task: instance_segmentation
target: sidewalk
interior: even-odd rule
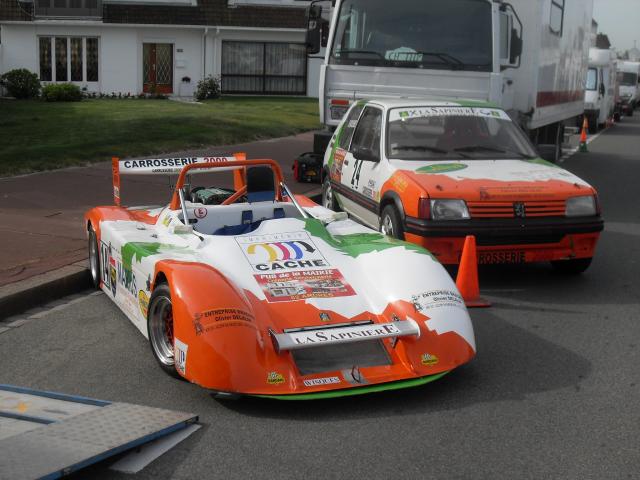
[[[83,213],[94,206],[113,204],[110,161],[86,167],[75,167],[54,171],[0,179],[0,287],[33,277],[87,259],[87,247],[83,221]],[[291,169],[295,158],[303,152],[312,150],[313,132],[308,132],[296,136],[237,145],[214,147],[208,149],[174,153],[158,156],[163,157],[201,156],[212,154],[246,152],[249,159],[270,158],[278,161],[282,167],[286,182],[295,192],[313,196],[321,192],[318,184],[299,184],[293,178]],[[169,182],[166,176],[149,177],[128,177],[123,180],[123,203],[130,205],[138,205],[168,203],[170,196]]]

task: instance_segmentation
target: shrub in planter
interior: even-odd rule
[[[209,75],[204,79],[199,81],[194,95],[197,100],[215,99],[221,97],[221,91],[220,78]]]
[[[10,95],[18,99],[23,99],[34,98],[38,96],[41,88],[40,82],[37,75],[26,69],[14,69],[0,76],[0,85],[6,88],[9,94]]]
[[[63,102],[78,101],[82,100],[82,92],[78,86],[70,83],[58,83],[56,84],[50,84],[43,87],[42,92],[42,96],[44,100],[52,102]]]

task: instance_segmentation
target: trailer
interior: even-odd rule
[[[623,110],[628,116],[632,116],[640,101],[640,63],[637,62],[621,61],[618,66],[618,79],[620,83],[620,94]]]
[[[595,133],[613,118],[616,109],[617,83],[617,64],[616,55],[613,51],[606,49],[591,48],[589,52],[589,67],[587,75],[585,99],[585,114],[588,120],[589,128],[591,133]]]
[[[546,159],[557,162],[561,156],[565,123],[573,125],[584,112],[585,79],[587,75],[593,7],[593,0],[512,0],[508,3],[500,0],[397,0],[391,3],[386,0],[335,0],[324,60],[320,75],[320,118],[325,128],[314,141],[314,152],[300,158],[299,163],[308,165],[323,157],[333,131],[352,103],[365,99],[404,98],[408,99],[443,98],[488,101],[504,109],[529,135]],[[308,50],[316,53],[322,46],[322,2],[314,2],[309,9]]]

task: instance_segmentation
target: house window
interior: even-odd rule
[[[231,42],[223,42],[222,49],[222,91],[226,93],[250,93],[292,95],[306,95],[306,75],[307,65],[306,50],[304,44],[253,42]]]
[[[558,35],[558,36],[562,36],[563,32],[564,17],[565,5],[565,0],[551,0],[550,27],[551,32]]]
[[[99,67],[98,38],[92,37],[39,37],[39,47],[40,81],[68,82],[97,82],[99,78]]]

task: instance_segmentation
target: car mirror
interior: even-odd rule
[[[600,95],[604,96],[606,92],[606,90],[604,84],[600,84],[600,86],[599,91]]]
[[[369,161],[377,163],[380,161],[379,155],[376,154],[372,149],[361,147],[355,147],[352,153],[356,160]]]
[[[307,21],[306,44],[308,54],[316,54],[320,52],[322,40],[322,7],[318,5],[311,5],[307,11]]]

